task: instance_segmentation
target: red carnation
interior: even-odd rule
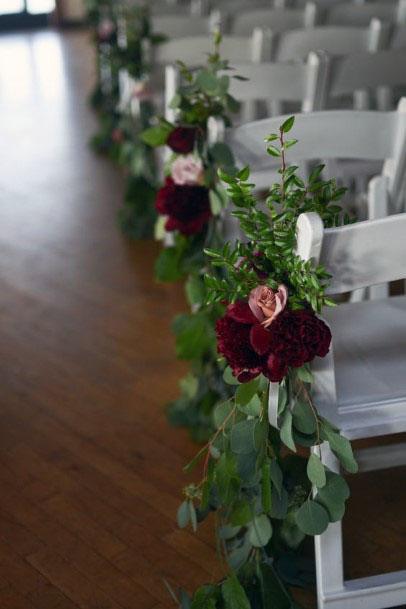
[[[166,142],[169,147],[176,153],[183,154],[187,154],[193,151],[196,139],[197,131],[195,127],[176,127],[169,135]]]
[[[331,340],[331,332],[327,325],[310,310],[300,310],[296,311],[284,310],[266,329],[252,313],[247,302],[238,302],[228,306],[225,316],[218,321],[216,327],[218,346],[218,351],[225,357],[233,372],[240,382],[246,382],[262,373],[273,382],[280,382],[286,376],[289,367],[300,367],[304,364],[313,360],[315,356],[325,357],[329,349]]]
[[[232,369],[234,375],[242,382],[246,382],[257,376],[263,371],[264,359],[255,352],[251,345],[250,338],[250,332],[252,324],[239,321],[232,317],[232,313],[229,307],[225,316],[218,320],[216,326],[216,330],[218,345],[218,350],[226,359]],[[250,311],[247,304],[247,313]]]
[[[211,213],[208,189],[202,186],[194,185],[178,185],[168,176],[165,181],[165,185],[158,191],[156,201],[156,208],[158,213],[169,216],[165,225],[166,231],[173,231],[177,230],[183,234],[188,236],[200,232],[211,217]]]
[[[271,325],[269,329],[271,337],[270,344],[270,351],[276,355],[289,366],[294,367],[301,367],[306,363],[311,361],[317,356],[324,357],[328,352],[331,341],[331,332],[327,325],[310,310],[299,310],[293,311],[285,310]]]

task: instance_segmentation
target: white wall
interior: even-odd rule
[[[83,19],[85,15],[84,2],[83,0],[60,0],[61,10],[62,15],[64,20],[69,21],[75,21]]]

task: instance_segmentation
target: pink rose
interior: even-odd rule
[[[176,185],[202,185],[204,181],[204,168],[201,159],[193,155],[183,155],[176,158],[171,167],[171,176]]]
[[[132,90],[132,97],[140,101],[144,101],[150,99],[152,95],[152,91],[147,80],[140,80],[134,82]]]
[[[113,21],[107,18],[104,18],[100,23],[98,27],[98,35],[101,41],[108,41],[115,31],[115,25]]]
[[[286,287],[282,284],[280,284],[276,292],[270,287],[261,285],[251,291],[249,298],[249,306],[252,312],[264,327],[268,327],[285,308],[288,298],[288,292]]]

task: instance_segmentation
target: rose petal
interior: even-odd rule
[[[288,371],[288,367],[284,361],[279,358],[275,354],[271,353],[267,361],[268,371],[267,377],[273,382],[281,382],[286,375]]]
[[[245,370],[239,373],[237,377],[238,381],[242,383],[248,382],[255,378],[261,373],[261,369],[259,368],[254,368],[256,369]]]
[[[227,307],[227,314],[233,319],[238,322],[245,324],[257,324],[257,318],[253,314],[247,302],[239,301],[235,302],[237,303],[232,304]]]
[[[262,292],[263,286],[259,286],[252,290],[250,294],[248,303],[251,310],[257,319],[261,322],[265,319],[265,315],[263,313],[262,309],[259,307],[258,302],[260,298]]]
[[[250,332],[250,339],[251,345],[254,350],[257,354],[262,356],[269,352],[270,348],[271,338],[271,334],[261,324],[257,323],[258,324],[253,325]]]

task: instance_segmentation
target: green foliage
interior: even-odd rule
[[[118,219],[120,227],[127,236],[137,239],[152,236],[156,218],[155,206],[156,180],[156,165],[153,153],[141,137],[141,133],[150,127],[155,111],[151,101],[146,99],[140,101],[138,116],[133,116],[129,106],[125,108],[119,107],[119,70],[124,69],[135,79],[147,80],[150,70],[145,53],[146,44],[157,44],[156,36],[151,32],[148,6],[129,7],[107,0],[99,3],[95,0],[89,0],[89,18],[96,32],[100,22],[107,18],[114,24],[116,31],[108,41],[99,41],[96,33],[94,37],[98,62],[97,72],[99,79],[90,100],[91,105],[99,111],[100,125],[99,132],[91,139],[92,148],[108,156],[127,170],[128,180],[124,203],[119,212]],[[126,37],[126,45],[119,45],[119,30],[124,28],[124,23],[126,31],[120,33]]]
[[[156,218],[156,214],[154,204],[156,193],[156,188],[142,177],[130,176],[128,179],[126,192],[123,206],[119,211],[119,223],[123,233],[134,239],[148,238],[153,234]]]
[[[324,532],[330,523],[342,518],[349,493],[347,484],[341,475],[331,472],[321,460],[321,444],[326,441],[348,472],[355,472],[357,468],[350,444],[333,425],[320,416],[312,399],[311,386],[314,378],[308,363],[300,368],[291,368],[279,386],[278,407],[278,429],[271,428],[268,421],[268,380],[262,375],[246,383],[238,383],[228,366],[222,376],[230,394],[214,405],[213,432],[196,460],[203,465],[203,478],[198,485],[185,489],[186,501],[192,501],[204,519],[212,510],[217,514],[218,532],[224,557],[235,574],[217,586],[216,607],[292,609],[296,607],[272,565],[281,565],[279,573],[289,584],[302,581],[294,559],[307,535],[318,535]],[[324,268],[301,260],[295,255],[297,217],[305,211],[315,211],[320,214],[326,226],[335,226],[350,220],[334,202],[344,194],[334,180],[322,181],[323,166],[315,167],[306,184],[297,174],[297,167],[287,167],[285,152],[297,142],[284,138],[294,127],[292,116],[282,124],[279,133],[267,137],[268,153],[281,159],[281,182],[271,188],[266,199],[266,209],[261,208],[253,194],[253,185],[249,183],[249,168],[229,173],[220,168],[219,175],[227,185],[227,191],[236,208],[234,212],[246,237],[244,242],[205,249],[213,268],[205,277],[205,298],[209,308],[223,301],[230,302],[247,298],[260,281],[274,289],[282,282],[288,287],[290,307],[319,312],[323,306],[333,304],[324,296],[329,278]],[[214,90],[214,82],[205,74],[201,77],[207,92]],[[199,284],[196,298],[200,301],[204,292]],[[308,458],[301,456],[303,449],[310,450]],[[223,164],[228,164],[225,154]]]

